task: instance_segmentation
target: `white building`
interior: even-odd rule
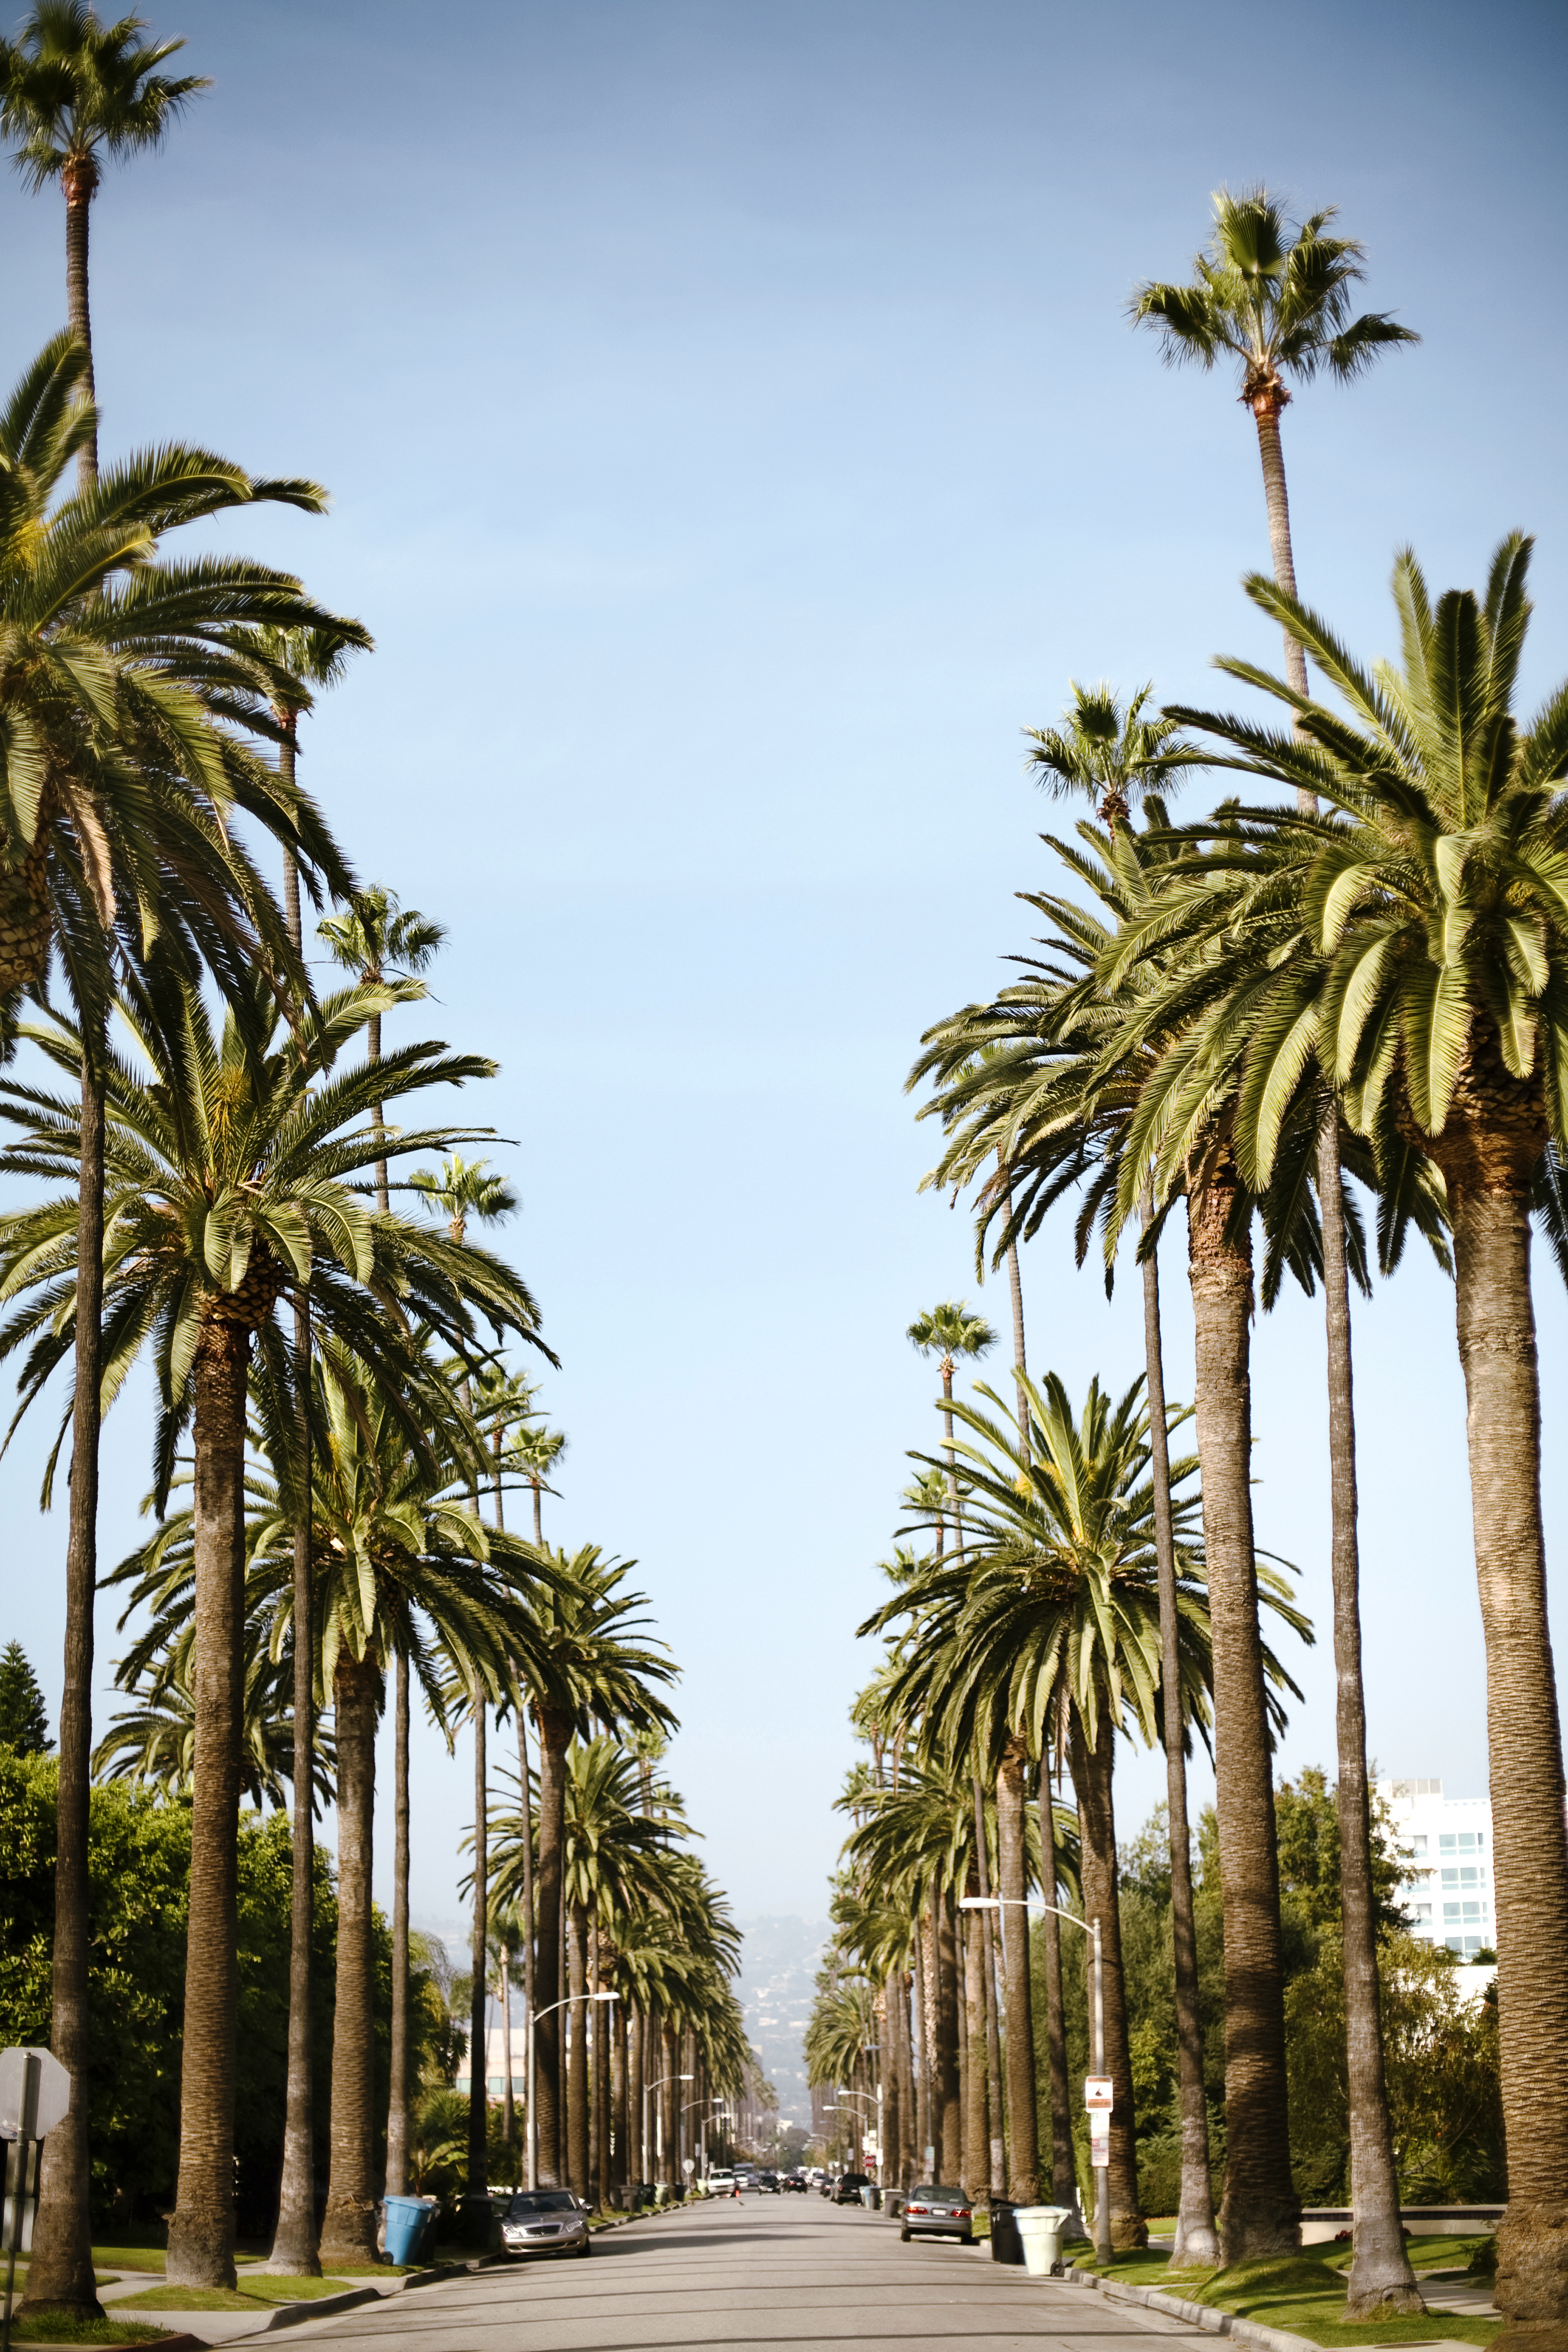
[[[503,2096],[505,2075],[504,2038],[501,2025],[490,2025],[488,2034],[487,2091],[491,2100],[499,2103]],[[513,2099],[521,2099],[525,2094],[526,2033],[523,2023],[514,2021],[510,2029]],[[471,2072],[467,2055],[458,2064],[454,2088],[466,2095],[469,2093]]]
[[[1491,1812],[1488,1799],[1447,1800],[1440,1779],[1380,1780],[1374,1786],[1392,1822],[1398,1843],[1410,1858],[1404,1899],[1414,1921],[1413,1933],[1419,1941],[1446,1947],[1466,1960],[1495,1946],[1496,1931],[1493,1904]]]

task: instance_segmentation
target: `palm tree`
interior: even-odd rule
[[[175,565],[159,560],[161,540],[174,529],[260,498],[319,511],[323,493],[307,482],[258,481],[210,453],[174,446],[132,458],[73,499],[60,497],[62,477],[94,431],[84,346],[62,335],[31,364],[0,415],[0,603],[7,630],[0,681],[0,1032],[7,1037],[18,994],[41,987],[57,944],[86,1045],[75,1200],[82,1286],[76,1354],[52,1979],[53,2049],[79,2081],[88,2054],[88,1804],[99,1430],[102,1378],[99,1284],[103,1218],[101,1057],[114,965],[135,965],[152,935],[204,958],[226,988],[244,991],[257,968],[300,978],[282,922],[229,822],[238,810],[312,862],[335,889],[352,881],[313,807],[281,797],[276,775],[236,729],[257,725],[250,672],[225,643],[236,624],[307,626],[328,622],[290,577],[234,557]],[[50,2138],[44,2156],[39,2217],[29,2275],[28,2307],[82,2317],[96,2315],[89,2210],[88,2101],[81,2096]]]
[[[167,1493],[180,1432],[194,1423],[196,1751],[179,2191],[168,2252],[171,2281],[208,2286],[232,2277],[235,1859],[241,1695],[236,1639],[248,1362],[254,1336],[266,1350],[282,1347],[272,1312],[289,1276],[310,1282],[319,1321],[372,1368],[417,1454],[429,1455],[425,1425],[450,1419],[450,1396],[407,1336],[421,1322],[467,1350],[474,1346],[474,1309],[537,1345],[537,1309],[516,1276],[469,1244],[455,1245],[395,1217],[371,1216],[349,1181],[383,1143],[375,1129],[353,1127],[376,1098],[491,1074],[491,1063],[430,1045],[409,1046],[383,1065],[334,1073],[334,1062],[372,1011],[400,1002],[403,985],[345,991],[278,1044],[279,1003],[263,977],[239,1017],[231,1008],[219,1039],[196,990],[157,961],[145,986],[126,989],[121,1010],[153,1081],[117,1055],[106,1056],[105,1388],[112,1398],[134,1359],[150,1341],[162,1397],[153,1452],[159,1502]],[[0,1297],[28,1294],[0,1338],[0,1353],[32,1340],[19,1381],[25,1411],[75,1339],[78,1207],[73,1191],[0,1223]],[[30,1174],[73,1175],[82,1120],[70,1102],[10,1083],[0,1087],[0,1110],[24,1135],[0,1165]],[[26,1032],[60,1068],[80,1075],[81,1034],[59,1017]],[[438,1129],[398,1137],[398,1151],[441,1150],[474,1132]]]
[[[406,2192],[409,2124],[408,2057],[409,1932],[409,1773],[410,1691],[407,1656],[401,1649],[395,1661],[395,1722],[394,1873],[391,2045],[386,2174],[388,2194]],[[345,914],[326,918],[317,929],[336,961],[363,981],[378,982],[390,975],[413,981],[428,966],[446,934],[442,927],[413,910],[402,911],[394,894],[379,885],[357,894]],[[308,678],[312,686],[334,682],[343,658],[336,646],[319,644]],[[382,1155],[374,1164],[375,1198],[382,1214],[390,1213],[387,1161]],[[291,760],[298,714],[286,689],[280,712],[286,721],[284,756]],[[381,1015],[367,1024],[367,1060],[381,1060]],[[292,886],[297,912],[298,879],[286,868],[286,889]],[[383,1104],[374,1111],[377,1126],[384,1125]],[[300,2144],[309,2149],[308,2130]]]
[[[1337,208],[1326,206],[1292,233],[1281,202],[1260,186],[1236,196],[1224,188],[1213,194],[1214,224],[1207,251],[1194,257],[1195,281],[1184,287],[1150,280],[1137,289],[1128,308],[1133,322],[1156,326],[1167,363],[1194,362],[1210,370],[1223,353],[1240,364],[1240,399],[1255,418],[1263,472],[1275,581],[1289,596],[1297,593],[1279,419],[1291,396],[1287,377],[1305,383],[1323,371],[1346,383],[1365,372],[1385,347],[1421,340],[1384,312],[1351,317],[1351,290],[1363,275],[1364,249],[1359,242],[1325,234]],[[1297,693],[1307,692],[1302,647],[1285,633],[1287,676]]]
[[[1453,1232],[1459,1349],[1465,1377],[1478,1579],[1487,1655],[1505,2125],[1509,2132],[1510,2210],[1499,2233],[1500,2307],[1519,2321],[1568,2319],[1568,2291],[1550,2253],[1552,2198],[1568,2163],[1568,1989],[1541,1956],[1568,1948],[1568,1863],[1560,1831],[1563,1783],[1560,1727],[1547,1625],[1540,1491],[1540,1410],[1530,1262],[1531,1202],[1541,1203],[1555,1242],[1562,1230],[1558,1171],[1566,1143],[1561,1008],[1568,1000],[1568,936],[1554,881],[1568,772],[1568,686],[1522,729],[1510,708],[1531,609],[1525,590],[1531,542],[1516,533],[1494,555],[1485,596],[1450,590],[1434,604],[1413,554],[1401,555],[1393,578],[1404,660],[1364,671],[1317,616],[1262,578],[1247,583],[1252,599],[1300,638],[1346,708],[1327,709],[1245,664],[1221,666],[1285,702],[1293,724],[1289,735],[1227,717],[1189,714],[1227,746],[1235,764],[1327,801],[1331,814],[1319,820],[1273,810],[1241,813],[1250,825],[1296,840],[1296,899],[1315,961],[1292,1024],[1338,1088],[1348,1124],[1431,1163],[1441,1176]],[[1292,1047],[1277,1023],[1258,1042],[1243,1096],[1238,1147],[1268,1166],[1283,1109],[1300,1079],[1286,1075]]]
[[[672,1682],[676,1669],[639,1634],[645,1597],[623,1589],[633,1563],[606,1559],[594,1544],[572,1553],[534,1549],[531,1556],[552,1570],[555,1581],[536,1603],[536,1639],[545,1666],[528,1679],[540,1740],[538,1866],[536,1880],[534,2071],[528,2095],[536,2110],[540,2168],[544,2179],[558,2181],[563,2158],[560,2104],[560,1966],[563,1904],[565,1760],[574,1732],[586,1737],[593,1718],[611,1729],[673,1728],[674,1716],[653,1686]]]
[[[1118,692],[1104,680],[1089,689],[1069,680],[1073,702],[1058,729],[1025,730],[1034,747],[1026,758],[1039,772],[1035,780],[1056,797],[1084,793],[1114,841],[1119,828],[1129,823],[1134,807],[1185,768],[1202,763],[1202,756],[1184,741],[1174,721],[1162,714],[1145,715],[1153,687],[1145,683],[1124,706]]]
[[[336,961],[365,982],[378,982],[392,978],[415,979],[428,968],[447,936],[445,927],[414,909],[403,910],[395,893],[378,884],[354,895],[348,912],[323,919],[317,929]],[[384,1152],[375,1162],[377,1207],[385,1214],[389,1206],[387,1163]],[[381,1055],[380,1015],[369,1025],[368,1059],[378,1062]],[[377,1126],[382,1125],[384,1107],[376,1105]]]
[[[476,1684],[469,1708],[474,1739],[475,1866],[471,1942],[470,2052],[479,2053],[471,2065],[468,2195],[488,2234],[488,2104],[483,2054],[487,2046],[488,1968],[488,1866],[486,1835],[488,1777],[486,1699]],[[500,1222],[514,1213],[517,1201],[504,1179],[489,1172],[487,1161],[466,1162],[455,1154],[445,1161],[439,1173],[416,1169],[409,1179],[412,1187],[446,1217],[453,1245],[462,1246],[470,1217],[488,1223]],[[379,938],[384,953],[388,927],[384,902],[364,936]],[[425,926],[420,954],[427,961],[442,934],[436,925]],[[465,1411],[472,1408],[471,1381],[465,1372],[460,1386]],[[380,1167],[377,1182],[385,1190]],[[373,1041],[379,1056],[379,1034]],[[477,1486],[472,1498],[478,1512]]]
[[[192,1644],[188,1638],[148,1654],[144,1641],[117,1669],[116,1681],[134,1703],[116,1715],[93,1753],[92,1770],[96,1780],[123,1780],[169,1797],[190,1795],[194,1776],[195,1704],[191,1686]],[[241,1776],[244,1794],[258,1811],[285,1803],[284,1784],[294,1779],[295,1727],[285,1696],[291,1673],[293,1643],[276,1660],[247,1627]],[[315,1727],[307,1801],[311,1812],[334,1801],[334,1745],[331,1734]]]
[[[319,2276],[314,2160],[311,1968],[314,1870],[314,1823],[310,1806],[297,1790],[292,1833],[289,2024],[284,2153],[277,2225],[268,2263],[277,2272]],[[285,797],[297,789],[298,719],[312,705],[313,692],[339,683],[353,652],[371,649],[370,635],[357,623],[331,627],[235,631],[232,648],[253,658],[279,733],[279,773]],[[293,1305],[297,1404],[296,1446],[309,1449],[310,1335],[308,1290],[296,1287]],[[303,1512],[295,1532],[294,1622],[313,1623],[309,1512]],[[303,955],[299,862],[285,848],[283,865],[285,920],[295,953]],[[303,1643],[296,1654],[295,1721],[310,1735],[314,1687],[314,1664]],[[397,2071],[397,2027],[403,2021],[394,2015],[394,2067]],[[406,1659],[398,1654],[399,1683],[406,1683]],[[300,1490],[310,1490],[308,1468],[301,1470]],[[395,1917],[395,2011],[397,2007]]]
[[[120,160],[162,144],[170,124],[195,92],[212,86],[205,77],[164,77],[155,69],[185,45],[182,39],[137,45],[145,22],[130,16],[106,27],[85,0],[37,0],[14,43],[0,41],[0,131],[13,142],[15,162],[36,191],[58,180],[66,201],[68,312],[70,331],[86,353],[85,389],[94,398],[89,281],[89,207],[101,180],[100,156]],[[85,490],[96,478],[98,460],[96,422],[78,452],[80,484]]]

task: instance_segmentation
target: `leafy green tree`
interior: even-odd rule
[[[1287,593],[1297,593],[1279,419],[1291,396],[1288,378],[1308,383],[1321,371],[1344,383],[1363,373],[1387,347],[1421,340],[1384,312],[1351,317],[1352,290],[1363,274],[1364,248],[1356,241],[1326,234],[1336,208],[1325,207],[1292,232],[1280,202],[1261,186],[1237,195],[1223,188],[1213,195],[1214,221],[1208,249],[1194,259],[1194,281],[1185,286],[1150,281],[1138,288],[1129,307],[1132,320],[1156,328],[1167,363],[1194,362],[1208,371],[1224,356],[1239,364],[1241,402],[1253,414],[1262,463],[1275,580]],[[1286,633],[1287,674],[1294,689],[1305,694],[1307,679],[1301,647]]]
[[[58,181],[66,202],[68,317],[71,332],[86,354],[85,387],[89,401],[94,395],[89,273],[89,209],[101,180],[101,156],[118,161],[161,145],[173,121],[195,93],[211,86],[205,78],[164,76],[156,69],[185,45],[181,39],[139,44],[146,25],[132,16],[106,26],[85,0],[37,0],[14,42],[0,41],[0,131],[13,143],[14,161],[36,191]],[[78,454],[83,489],[97,478],[96,422]]]
[[[20,1756],[42,1756],[53,1748],[43,1695],[21,1643],[13,1640],[0,1655],[0,1742]]]
[[[1343,708],[1327,708],[1245,662],[1221,666],[1285,705],[1289,732],[1218,714],[1178,713],[1213,734],[1236,765],[1330,804],[1325,819],[1269,807],[1237,819],[1277,844],[1268,892],[1295,908],[1302,942],[1290,1020],[1277,990],[1272,1017],[1249,1030],[1237,1145],[1263,1181],[1278,1155],[1277,1129],[1310,1056],[1339,1090],[1346,1122],[1436,1171],[1452,1225],[1460,1360],[1465,1373],[1476,1558],[1488,1669],[1489,1739],[1494,1805],[1503,2099],[1510,2154],[1510,2213],[1499,2235],[1500,2308],[1520,2321],[1568,2322],[1568,2258],[1547,2215],[1568,2161],[1568,1988],[1539,1956],[1568,1946],[1568,1858],[1559,1832],[1564,1782],[1559,1716],[1548,1633],[1540,1487],[1540,1402],[1530,1263],[1531,1203],[1539,1203],[1554,1237],[1563,1232],[1559,1171],[1567,1142],[1568,930],[1557,870],[1568,805],[1568,686],[1521,728],[1512,707],[1531,608],[1525,588],[1531,542],[1513,533],[1496,551],[1484,598],[1454,589],[1434,603],[1413,554],[1400,556],[1393,583],[1404,657],[1369,672],[1298,601],[1255,575],[1247,592],[1310,651]],[[1232,928],[1247,952],[1246,908]]]

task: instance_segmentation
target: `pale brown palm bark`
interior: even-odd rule
[[[293,1780],[289,1988],[284,2144],[277,2226],[269,2259],[270,2267],[286,2274],[320,2276],[315,2189],[311,1981],[314,1874],[313,1757],[315,1647],[310,1519],[311,1444],[309,1406],[311,1341],[308,1287],[299,1286],[294,1294],[295,1442],[303,1512],[293,1532],[293,1715],[295,1769]],[[287,850],[283,861],[285,913],[289,940],[298,953],[302,948],[298,864]],[[285,732],[279,750],[279,773],[290,795],[295,781],[295,712],[284,704],[275,708]]]
[[[88,2082],[90,2053],[89,1959],[89,1821],[91,1711],[100,1404],[104,1117],[102,1087],[95,1061],[84,1056],[81,1101],[80,1182],[77,1245],[78,1277],[63,1685],[58,1724],[58,1811],[50,2048],[72,2078],[68,2115],[44,2141],[37,2215],[25,2292],[18,2307],[21,2315],[59,2314],[77,2320],[100,2318],[90,2242],[90,2159]]]
[[[973,2208],[986,2209],[990,2194],[990,2146],[983,1936],[979,1912],[963,1914],[961,1925],[963,1990],[963,2026],[965,2053],[963,2185]],[[966,1892],[977,1895],[980,1891],[978,1871],[972,1869]]]
[[[66,206],[68,318],[71,332],[81,342],[87,353],[87,365],[82,383],[86,397],[96,404],[89,301],[89,236],[90,205],[100,183],[100,170],[90,152],[70,158],[60,174]],[[96,484],[99,467],[97,423],[78,456],[79,489],[85,492]]]
[[[1100,1921],[1103,2014],[1103,2071],[1113,2084],[1108,2179],[1110,2242],[1114,2251],[1124,2252],[1147,2242],[1147,2229],[1138,2204],[1136,2127],[1121,1935],[1113,1801],[1114,1726],[1102,1715],[1097,1741],[1091,1748],[1076,1706],[1069,1716],[1068,1762],[1079,1809],[1081,1880],[1085,1917]]]
[[[487,1717],[486,1693],[476,1674],[471,1706],[474,1748],[474,1835],[470,1995],[470,2084],[468,2137],[468,2200],[488,2198],[488,1966]]]
[[[1226,2263],[1298,2247],[1300,2204],[1290,2176],[1278,1864],[1252,1522],[1249,1349],[1253,1286],[1249,1233],[1231,1242],[1226,1231],[1239,1180],[1227,1150],[1216,1146],[1203,1183],[1188,1196],[1189,1269],[1194,1312],[1196,1422],[1214,1662],[1215,1784],[1225,1949],[1226,2164],[1219,2231]]]
[[[564,1759],[572,1731],[571,1717],[557,1709],[535,1709],[540,1732],[539,1864],[537,1882],[537,1931],[534,1975],[537,2007],[534,2047],[540,2178],[542,2182],[556,2186],[562,2179],[562,2116],[560,2096],[561,2011],[553,2006],[563,1998],[560,1979],[564,1790]]]
[[[999,1880],[1006,2018],[1005,2066],[1010,2131],[1008,2197],[1016,2203],[1037,2203],[1039,2188],[1035,2090],[1035,2062],[1028,1949],[1026,1793],[1026,1750],[1021,1739],[1011,1738],[1004,1750],[996,1780]]]
[[[400,1645],[395,1667],[394,1798],[394,1869],[392,1930],[391,2040],[386,2157],[386,2191],[389,2196],[407,2193],[409,2128],[409,1945],[410,1790],[409,1786],[410,1671],[406,1648]]]
[[[1359,1602],[1358,1505],[1350,1307],[1337,1105],[1331,1104],[1320,1129],[1318,1160],[1326,1301],[1339,1821],[1353,2237],[1346,2309],[1351,2319],[1426,2311],[1405,2247],[1384,2072],[1372,1867],[1372,1847]]]
[[[323,2265],[374,2263],[376,2257],[376,2196],[374,2166],[374,1978],[372,1900],[375,1730],[382,1672],[374,1652],[358,1661],[341,1650],[332,1681],[338,1773],[338,1927],[331,2098],[329,2182],[320,2251]]]
[[[962,2166],[963,2121],[960,2062],[960,1995],[957,1944],[951,1892],[944,1886],[938,1891],[936,1906],[937,1937],[937,2093],[944,2178]]]
[[[1540,1391],[1531,1272],[1530,1187],[1546,1139],[1539,1087],[1512,1080],[1502,1066],[1494,1034],[1477,1020],[1444,1132],[1429,1146],[1444,1174],[1453,1230],[1459,1352],[1466,1382],[1474,1542],[1486,1659],[1502,2099],[1508,2154],[1509,2209],[1498,2231],[1497,2305],[1507,2323],[1497,2342],[1507,2352],[1563,2352],[1568,2344],[1568,1874],[1562,1742],[1548,1616],[1540,1485]]]
[[[165,2275],[170,2285],[234,2288],[234,2114],[236,2071],[237,1902],[237,1859],[243,1705],[244,1463],[249,1331],[214,1315],[200,1332],[194,1364],[195,1748],[191,1867],[180,2106],[180,2147],[176,2208],[170,2221]]]
[[[984,2017],[987,2094],[987,2134],[988,2139],[987,2199],[1005,2194],[1005,2140],[1000,2028],[996,1992],[994,1912],[988,1908],[980,1911],[982,1988]],[[972,1796],[974,1814],[977,1892],[987,1902],[992,1895],[986,1816],[983,1784],[978,1774],[972,1777]]]
[[[1252,393],[1248,399],[1257,427],[1265,490],[1273,569],[1277,583],[1294,598],[1297,593],[1288,496],[1279,424],[1280,413],[1290,398],[1288,389],[1276,378]],[[1308,690],[1304,650],[1288,630],[1284,636],[1286,677],[1292,689],[1304,696]]]
[[[1173,2247],[1172,2267],[1217,2267],[1221,2252],[1214,2216],[1191,1859],[1178,1635],[1179,1629],[1157,1255],[1151,1250],[1142,1268],[1147,1399],[1149,1403],[1162,1656],[1162,1687],[1171,1864],[1174,1990],[1177,2029],[1181,2167],[1180,2207]]]
[[[1044,1899],[1048,1906],[1043,1916],[1042,1930],[1047,2000],[1047,2063],[1048,2105],[1051,2127],[1051,2182],[1053,2201],[1075,2213],[1078,2210],[1077,2166],[1072,2136],[1061,1976],[1060,1925],[1056,1907],[1059,1895],[1051,1779],[1048,1753],[1039,1775],[1039,1813]]]
[[[927,1950],[929,1937],[929,1916],[923,1911],[916,1924],[913,1961],[914,2011],[919,2037],[918,2066],[915,2071],[917,2145],[913,2168],[917,2177],[922,2175],[928,2163],[927,2149],[934,2150],[931,2090],[931,2012],[928,1994]]]

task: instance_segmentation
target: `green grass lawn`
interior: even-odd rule
[[[80,2322],[59,2317],[42,2316],[13,2322],[12,2343],[42,2343],[69,2345],[119,2345],[168,2341],[169,2331],[153,2326],[121,2322],[109,2316],[97,2321]]]
[[[314,2300],[343,2292],[352,2281],[342,2274],[318,2279],[279,2275],[249,2276],[242,2290],[235,2291],[161,2285],[116,2301],[115,2311],[153,2310],[178,2311],[250,2311],[303,2300]]]
[[[1330,2243],[1291,2254],[1238,2264],[1215,2272],[1197,2270],[1171,2271],[1165,2252],[1149,2250],[1116,2257],[1109,2265],[1098,2265],[1087,2252],[1075,2257],[1076,2266],[1142,2286],[1152,2286],[1264,2325],[1301,2335],[1333,2352],[1339,2347],[1454,2341],[1486,2347],[1500,2328],[1501,2320],[1437,2313],[1414,2320],[1406,2316],[1353,2324],[1343,2319],[1343,2272],[1350,2261],[1351,2248]],[[1411,2241],[1413,2261],[1419,2269],[1463,2267],[1480,2239]]]

